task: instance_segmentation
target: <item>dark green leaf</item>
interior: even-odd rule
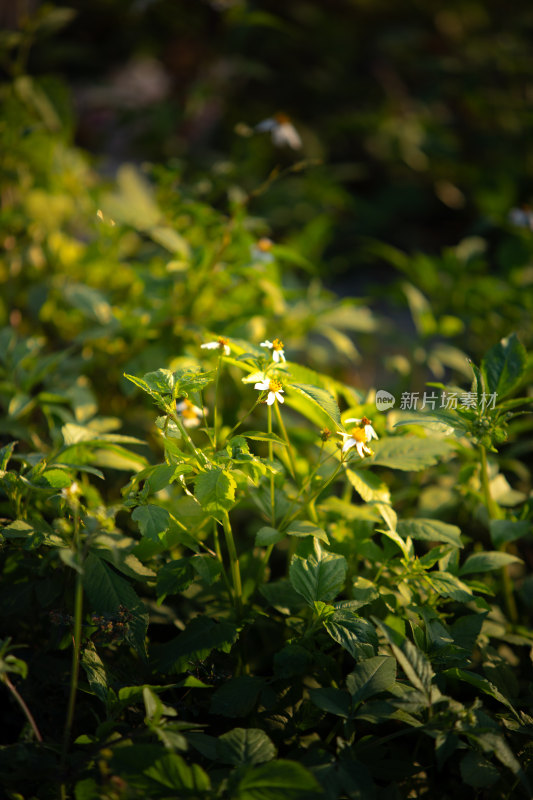
[[[490,533],[492,542],[495,547],[499,547],[504,544],[513,541],[526,535],[531,532],[533,527],[531,522],[527,520],[490,520]]]
[[[312,522],[303,520],[295,520],[289,524],[286,530],[286,534],[291,536],[302,537],[312,536],[328,544],[329,540],[325,531]]]
[[[331,554],[322,554],[321,560],[311,557],[306,560],[297,556],[294,557],[291,563],[289,572],[291,585],[311,606],[316,601],[331,602],[343,587],[347,569],[347,563],[344,557]]]
[[[346,650],[347,650],[354,659],[368,659],[375,655],[378,645],[378,638],[374,627],[366,620],[358,616],[350,610],[336,608],[333,614],[325,619],[324,626],[331,637]]]
[[[411,537],[411,539],[435,542],[444,542],[458,548],[462,548],[461,531],[457,526],[434,519],[430,519],[414,518],[415,519],[402,520],[398,522],[398,533],[404,538]]]
[[[237,637],[236,626],[226,621],[218,623],[206,616],[200,616],[191,620],[184,631],[177,637],[163,645],[154,647],[154,654],[159,670],[163,672],[183,672],[190,668],[193,663],[205,659],[213,649],[229,652]]]
[[[461,759],[460,766],[461,777],[464,783],[475,788],[481,788],[493,785],[500,777],[500,774],[497,768],[490,762],[478,753],[470,751]]]
[[[522,559],[507,553],[496,551],[485,551],[470,555],[459,571],[460,575],[486,572],[497,569],[512,563],[522,563]]]
[[[435,464],[449,456],[452,450],[451,442],[438,438],[420,438],[413,436],[398,436],[380,440],[373,444],[374,456],[365,457],[365,460],[372,464],[381,465],[405,471],[418,471]]]
[[[149,539],[154,541],[159,542],[159,535],[168,529],[170,522],[170,516],[167,510],[159,506],[148,504],[149,505],[139,506],[132,512],[132,519],[138,522],[141,533]]]
[[[388,689],[396,682],[396,660],[389,656],[376,656],[359,662],[356,667],[346,678],[346,686],[352,697],[352,701],[354,706],[364,700]]]
[[[235,800],[283,800],[314,800],[315,796],[322,797],[322,789],[310,772],[298,763],[286,760],[279,760],[257,767],[251,767],[237,785],[234,796]]]
[[[249,764],[253,765],[268,762],[275,758],[277,753],[275,746],[267,735],[261,729],[251,728],[236,728],[220,736],[218,740],[217,750],[218,760],[224,763],[237,766]]]
[[[218,688],[212,696],[210,712],[232,718],[245,717],[252,711],[256,704],[259,694],[264,686],[264,682],[261,678],[250,676],[240,676],[231,679]]]
[[[310,689],[309,694],[311,701],[320,709],[339,717],[348,718],[351,716],[352,708],[352,701],[349,693],[343,690],[329,687],[324,688]]]
[[[482,362],[481,368],[487,385],[488,393],[497,393],[497,400],[500,400],[517,386],[525,372],[527,364],[527,355],[525,349],[514,333],[497,344],[487,353]]]

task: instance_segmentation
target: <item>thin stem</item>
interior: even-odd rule
[[[290,441],[287,432],[279,407],[277,399],[275,402],[275,409],[278,426],[287,445],[287,449],[290,463],[292,476],[295,481],[297,481],[297,473],[293,449]]]
[[[225,567],[221,550],[219,537],[218,533],[217,522],[213,519],[213,536],[214,544],[216,555],[222,568],[222,576],[230,597],[231,598],[233,593],[231,585],[229,581]]]
[[[270,476],[270,495],[271,517],[271,521],[272,527],[275,527],[276,514],[275,513],[275,492],[274,475],[271,471]],[[272,435],[272,409],[271,405],[267,405],[268,418],[267,416],[268,424],[268,433]],[[268,443],[269,459],[270,463],[273,464],[273,443],[271,439]]]
[[[62,772],[64,769],[73,725],[78,683],[82,632],[83,598],[82,572],[76,572],[76,578],[74,602],[74,621],[73,644],[70,688],[66,719],[64,729],[60,766]],[[80,566],[82,559],[80,536],[79,508],[75,506],[74,511],[74,523],[73,550]],[[63,783],[62,792],[64,787]]]
[[[233,436],[235,432],[242,424],[251,414],[255,409],[259,403],[261,399],[259,396],[253,405],[244,416],[242,416],[238,423],[233,427],[225,439],[228,440]]]
[[[242,616],[243,607],[242,594],[242,587],[239,562],[237,554],[232,530],[227,512],[224,512],[222,519],[226,544],[230,560],[230,569],[232,578],[235,604],[235,608],[238,616]]]
[[[44,740],[38,728],[34,718],[24,700],[15,687],[7,674],[4,674],[2,678],[3,681],[12,693],[15,699],[20,706],[30,724],[35,736],[40,743]]]
[[[201,451],[196,448],[190,436],[179,418],[179,416],[173,409],[169,407],[168,412],[171,417],[178,427],[183,438],[199,463],[203,462],[204,464],[209,463],[207,457]]]
[[[486,508],[490,519],[503,519],[504,517],[502,510],[491,494],[486,449],[483,445],[480,446],[481,468],[481,478]],[[508,564],[502,568],[501,574],[502,576],[502,588],[506,609],[509,617],[512,623],[518,622],[518,613],[513,591],[513,586]],[[507,543],[503,543],[499,549],[505,553]]]
[[[219,422],[218,399],[219,380],[222,364],[222,354],[220,354],[218,360],[215,383],[214,415],[214,448],[216,452],[218,449],[218,442]]]

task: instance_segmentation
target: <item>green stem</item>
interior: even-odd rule
[[[242,587],[239,562],[237,554],[232,530],[227,512],[224,512],[222,519],[226,544],[230,560],[230,568],[233,584],[235,607],[238,617],[242,616],[243,607],[242,592]]]
[[[220,543],[218,532],[217,524],[215,520],[213,520],[213,536],[214,544],[216,555],[221,565],[222,569],[222,576],[230,597],[231,599],[233,592],[227,574],[224,564]]]
[[[277,399],[274,403],[278,426],[287,445],[287,449],[290,463],[292,476],[295,481],[297,481],[297,475],[296,466],[293,449],[287,433],[285,425],[283,421],[279,406]]]
[[[486,448],[480,445],[481,469],[481,478],[485,503],[490,520],[504,519],[504,514],[502,510],[491,494]],[[508,564],[502,568],[501,574],[502,576],[502,589],[507,613],[512,623],[518,622],[518,613],[513,591],[513,586]],[[503,543],[499,549],[505,553],[507,543]]]
[[[217,372],[216,370],[215,389],[214,412],[214,450],[217,451],[218,449],[219,415],[218,406],[218,398],[219,380],[222,364],[222,355],[220,355],[218,359]]]
[[[271,521],[272,527],[275,527],[276,514],[275,513],[275,490],[274,475],[271,471],[270,476],[270,495],[271,517]],[[272,435],[272,409],[271,405],[267,405],[268,421],[268,433]],[[269,458],[269,462],[273,464],[273,443],[270,439],[268,443]]]
[[[253,405],[239,421],[231,430],[225,439],[227,440],[231,439],[235,432],[242,424],[251,414],[255,409],[261,400],[260,396]]]
[[[169,406],[168,412],[170,416],[176,424],[189,448],[195,456],[199,464],[201,463],[205,464],[209,462],[206,456],[201,451],[196,448],[190,436],[181,421],[178,414],[171,408]]]
[[[66,719],[64,728],[60,767],[62,773],[64,769],[73,725],[78,684],[82,631],[83,605],[83,591],[82,576],[81,572],[76,572],[76,579],[74,601],[74,621],[73,646],[71,667],[70,688]],[[74,524],[73,551],[81,568],[81,557],[79,511],[77,506],[74,510]],[[64,784],[62,784],[62,794],[64,788]]]
[[[4,674],[2,678],[3,681],[11,692],[28,720],[37,740],[41,743],[43,741],[42,736],[32,715],[26,703],[13,684],[7,674]]]

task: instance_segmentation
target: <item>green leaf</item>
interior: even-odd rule
[[[287,442],[274,433],[269,433],[258,431],[247,431],[247,432],[240,434],[245,438],[258,441],[267,442],[273,442],[277,444],[285,447],[287,446]]]
[[[481,367],[489,393],[496,393],[498,401],[512,391],[519,383],[526,370],[527,364],[527,352],[514,332],[489,350],[482,362]]]
[[[328,544],[329,544],[329,539],[325,531],[314,523],[310,521],[300,520],[295,520],[289,524],[285,532],[287,534],[291,536],[302,537],[312,536]]]
[[[156,760],[153,765],[144,770],[144,774],[153,781],[167,788],[180,791],[180,798],[190,798],[195,800],[211,788],[210,779],[201,767],[195,764],[189,766],[179,755],[168,753]]]
[[[325,619],[323,624],[330,636],[356,659],[368,659],[375,655],[378,645],[378,638],[374,627],[366,620],[347,609],[335,609],[333,614]]]
[[[182,672],[191,667],[191,662],[200,661],[206,658],[213,649],[229,652],[237,637],[237,630],[234,624],[225,621],[218,623],[206,616],[199,616],[190,621],[184,631],[177,637],[162,645],[153,647],[158,669],[163,672]]]
[[[306,560],[298,556],[294,556],[290,565],[289,576],[292,587],[311,605],[316,601],[331,602],[343,587],[347,569],[347,563],[344,557],[331,554],[325,555],[319,560],[313,557]]]
[[[156,587],[158,602],[161,603],[167,595],[178,594],[185,590],[193,581],[195,577],[190,558],[182,558],[164,564],[159,570],[157,576],[157,583]]]
[[[261,766],[249,768],[238,784],[233,796],[234,800],[286,800],[312,800],[316,797],[323,797],[323,791],[312,774],[299,763],[286,760],[278,760]]]
[[[416,540],[435,542],[443,542],[452,545],[457,548],[462,548],[461,531],[457,526],[434,519],[414,518],[415,519],[402,520],[398,522],[398,531],[401,536],[405,538],[410,537]]]
[[[2,476],[2,472],[5,471],[9,461],[13,453],[15,447],[18,442],[17,441],[13,441],[0,449],[0,477]]]
[[[88,597],[93,610],[98,613],[119,613],[122,606],[127,609],[132,618],[127,625],[125,638],[141,655],[145,655],[145,639],[148,622],[148,613],[144,605],[138,597],[128,581],[118,575],[105,563],[93,553],[89,553],[83,564],[83,573],[82,580],[84,590]]]
[[[531,522],[527,520],[490,520],[490,534],[492,543],[495,547],[499,547],[504,544],[511,542],[526,535],[532,531],[533,527]]]
[[[216,370],[205,371],[200,368],[193,369],[187,368],[185,369],[179,369],[174,373],[174,377],[176,386],[176,396],[186,396],[190,393],[201,391],[215,379],[216,374]]]
[[[256,704],[260,693],[264,687],[264,683],[263,679],[256,677],[247,675],[232,678],[217,689],[212,696],[211,703],[210,712],[232,718],[245,717],[252,711]]]
[[[267,546],[278,542],[285,538],[284,534],[279,532],[278,530],[268,526],[264,526],[256,533],[255,540],[255,546]]]
[[[174,387],[174,375],[171,370],[165,369],[158,369],[158,370],[146,373],[143,377],[143,381],[148,387],[151,392],[163,395],[168,394],[172,395]]]
[[[333,422],[338,427],[342,426],[338,404],[334,397],[329,391],[312,385],[296,383],[291,383],[290,388],[320,408]]]
[[[426,574],[436,592],[444,597],[448,597],[460,603],[470,602],[474,597],[469,587],[455,575],[444,571],[434,571]]]
[[[453,667],[446,670],[444,670],[442,674],[450,678],[454,678],[460,680],[473,686],[480,691],[497,700],[515,713],[511,703],[499,690],[494,684],[485,678],[471,671]]]
[[[64,488],[69,487],[72,483],[72,478],[65,470],[59,469],[47,469],[42,475],[42,479],[43,477],[52,488]]]
[[[250,764],[260,764],[270,761],[276,757],[277,752],[275,746],[263,730],[254,728],[235,728],[219,737],[217,745],[218,760],[223,763],[238,766]]]
[[[170,516],[167,510],[159,506],[148,504],[149,505],[139,506],[132,512],[132,519],[138,522],[142,535],[153,541],[160,542],[159,535],[168,529],[170,522]]]
[[[396,682],[396,660],[389,656],[375,656],[359,662],[354,670],[346,677],[346,686],[352,697],[353,706],[374,695],[388,690]]]
[[[235,503],[235,494],[236,482],[230,473],[218,467],[215,467],[210,470],[199,474],[195,480],[195,497],[206,512],[212,516],[219,516],[230,509]]]
[[[370,464],[380,465],[406,471],[418,471],[437,464],[440,460],[449,456],[452,450],[452,444],[446,440],[428,437],[424,439],[413,436],[399,436],[383,439],[373,443],[374,455],[365,457],[365,461]]]
[[[89,641],[82,651],[80,663],[86,674],[89,685],[91,689],[94,693],[103,703],[107,703],[108,691],[108,681],[106,671],[102,661],[99,656],[93,643]]]
[[[497,569],[512,563],[523,563],[521,559],[513,555],[507,553],[496,551],[486,551],[473,554],[469,556],[464,564],[459,570],[459,574],[462,575],[475,573],[486,572]]]
[[[365,502],[382,502],[386,504],[390,502],[390,492],[386,484],[377,476],[368,470],[359,470],[346,468],[346,476],[356,491]]]
[[[381,629],[385,635],[391,647],[393,653],[410,683],[427,697],[429,704],[430,700],[432,679],[434,675],[431,665],[424,653],[400,633],[379,620],[375,622]]]
[[[329,687],[324,688],[310,689],[309,694],[311,700],[318,708],[329,713],[345,718],[350,718],[352,711],[352,702],[349,693],[340,689]]]
[[[222,570],[222,565],[217,559],[207,554],[198,555],[200,554],[194,556],[189,560],[193,568],[207,585],[211,585],[220,574]]]
[[[461,760],[460,765],[461,778],[466,785],[476,788],[481,788],[493,785],[500,777],[499,770],[490,762],[481,755],[473,751],[469,751]]]

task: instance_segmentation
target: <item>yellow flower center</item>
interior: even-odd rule
[[[371,425],[371,423],[372,421],[365,416],[361,419],[361,426]]]
[[[352,429],[350,436],[358,442],[367,443],[367,437],[364,428],[357,427],[357,428]]]
[[[290,117],[286,114],[282,112],[277,112],[274,116],[275,121],[280,125],[290,123]]]
[[[283,350],[284,345],[282,341],[281,340],[277,338],[273,340],[272,345],[274,350],[279,351]]]
[[[270,252],[273,246],[273,242],[267,237],[262,237],[257,243],[257,248],[262,252]]]
[[[229,344],[229,340],[227,338],[220,336],[217,338],[217,342],[221,348]]]
[[[194,408],[194,406],[189,400],[185,399],[183,402],[185,403],[185,407],[181,411],[181,416],[187,419],[196,419],[198,415]]]
[[[282,384],[279,380],[273,379],[269,381],[269,390],[275,393],[276,392],[280,391],[282,388]]]

